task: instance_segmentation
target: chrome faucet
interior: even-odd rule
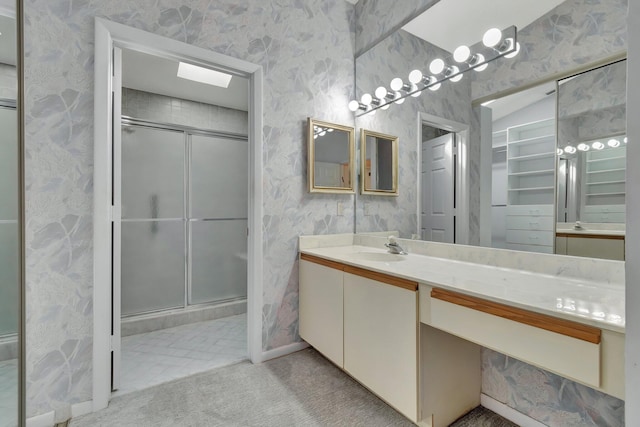
[[[389,236],[388,239],[388,243],[385,243],[385,245],[389,250],[390,253],[394,254],[403,255],[407,255],[407,253],[397,242],[395,236]]]

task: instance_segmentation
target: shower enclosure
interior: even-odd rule
[[[248,143],[245,135],[212,132],[173,125],[167,125],[122,118],[121,185],[115,185],[114,198],[121,200],[119,230],[114,230],[115,239],[120,241],[121,255],[114,261],[114,275],[119,273],[121,281],[121,313],[123,317],[223,302],[246,298],[247,290]]]

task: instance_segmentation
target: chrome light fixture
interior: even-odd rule
[[[482,40],[471,47],[463,45],[455,49],[452,56],[447,58],[436,58],[430,62],[427,76],[420,70],[413,70],[408,77],[408,83],[397,77],[392,80],[388,89],[384,86],[378,87],[374,93],[375,97],[368,93],[361,96],[360,101],[355,100],[349,101],[348,108],[358,116],[368,114],[374,114],[377,109],[387,109],[392,104],[402,104],[408,96],[419,97],[427,87],[432,91],[438,90],[445,81],[459,82],[463,77],[464,73],[470,70],[481,71],[485,70],[492,61],[502,57],[512,58],[516,56],[520,50],[520,46],[517,40],[517,30],[515,25],[502,30],[495,28],[489,29],[484,35]]]

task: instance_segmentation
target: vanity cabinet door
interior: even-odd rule
[[[326,357],[340,367],[343,368],[343,271],[300,259],[299,271],[300,275],[299,286],[299,331],[302,338]]]
[[[344,273],[344,369],[356,379],[412,421],[417,422],[418,379],[417,368],[417,292],[349,273]]]

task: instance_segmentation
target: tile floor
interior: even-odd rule
[[[146,388],[179,378],[239,362],[248,359],[246,321],[246,313],[219,319],[196,323],[122,338],[122,364],[120,389],[112,395],[117,396]]]
[[[18,395],[17,384],[17,373],[18,365],[17,358],[0,362],[0,427],[13,427],[17,426]]]

